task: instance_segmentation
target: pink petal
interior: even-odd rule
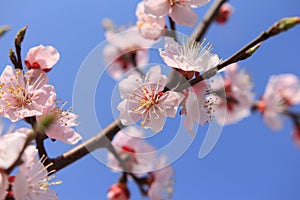
[[[25,59],[25,63],[27,62],[30,64],[28,65],[32,65],[36,60],[35,59],[37,55],[44,47],[43,45],[39,45],[39,46],[34,47],[29,50]]]
[[[41,46],[34,47],[30,49],[25,60],[25,63],[29,69],[36,68],[46,71],[48,71],[56,64],[60,57],[59,53],[58,52],[54,47],[50,46],[46,46],[40,45]],[[37,64],[35,67],[34,64],[37,63]]]
[[[184,4],[187,6],[197,7],[202,6],[210,2],[210,0],[188,0],[184,1]]]
[[[122,124],[126,126],[131,125],[135,123],[141,119],[141,115],[137,114],[137,113],[132,111],[128,105],[129,103],[127,99],[124,99],[117,107],[120,112],[120,119],[122,123]]]
[[[58,51],[52,46],[46,46],[42,49],[41,49],[36,58],[37,62],[42,61],[46,64],[44,65],[40,64],[42,69],[48,69],[53,67],[58,61],[60,57],[60,55]]]
[[[193,136],[196,134],[193,132],[194,123],[194,120],[189,116],[191,115],[186,115],[184,118],[184,126],[187,131]]]
[[[176,115],[178,108],[180,104],[184,98],[184,95],[180,93],[171,91],[170,91],[164,96],[160,98],[163,99],[159,101],[159,105],[164,109],[166,115],[170,117],[176,117]]]
[[[6,169],[8,168],[15,162],[19,155],[24,145],[26,139],[26,135],[25,133],[16,131],[16,132],[9,134],[4,135],[0,137],[0,169]]]
[[[169,14],[173,20],[177,23],[181,25],[185,25],[191,27],[193,27],[196,23],[198,19],[198,15],[194,12],[192,8],[187,6],[178,6],[175,4],[172,8],[171,13]]]
[[[28,192],[28,184],[26,175],[20,171],[19,171],[15,177],[13,191],[14,196],[16,200],[20,200],[25,198],[25,196]]]
[[[120,81],[119,85],[119,89],[121,98],[127,98],[125,97],[133,95],[134,91],[138,88],[138,86],[143,84],[141,77],[140,77],[136,75],[130,75],[129,77]]]
[[[167,77],[165,75],[161,75],[161,69],[159,65],[157,65],[155,66],[150,68],[146,75],[145,79],[147,83],[151,84],[158,85],[158,91],[161,91],[164,87],[165,86],[167,81]]]
[[[81,137],[75,130],[70,127],[56,125],[52,125],[46,132],[46,134],[49,138],[54,139],[56,139],[71,145],[78,143],[82,138]]]
[[[170,9],[170,5],[169,0],[145,0],[145,12],[146,14],[150,14],[158,17],[167,15]]]
[[[266,111],[263,115],[265,121],[267,125],[275,131],[277,131],[281,129],[283,125],[283,123],[282,119],[281,119],[279,114],[275,112],[272,112]]]
[[[4,199],[5,195],[6,197],[7,191],[6,191],[8,188],[8,176],[4,173],[0,172],[0,198],[1,200]]]
[[[157,110],[156,113],[158,114],[154,114],[151,110],[149,112],[148,110],[148,115],[150,115],[150,120],[145,120],[143,127],[146,128],[150,128],[153,132],[157,133],[161,131],[163,128],[165,123],[166,117],[166,115],[165,114],[160,112]]]

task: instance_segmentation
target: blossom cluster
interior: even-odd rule
[[[283,117],[291,119],[294,126],[293,137],[297,145],[300,146],[300,115],[291,109],[300,104],[300,79],[292,74],[283,74],[271,76],[263,94],[257,98],[250,74],[244,69],[240,69],[237,63],[231,62],[223,71],[218,68],[223,61],[218,54],[214,53],[213,44],[186,36],[178,39],[176,34],[175,25],[194,27],[199,17],[193,9],[205,5],[211,0],[143,0],[137,4],[135,13],[137,18],[136,26],[117,27],[109,20],[104,21],[106,45],[103,50],[103,58],[107,65],[107,71],[117,82],[121,100],[117,106],[119,113],[118,119],[122,126],[113,130],[118,130],[103,147],[108,148],[107,164],[113,171],[122,173],[120,179],[108,189],[107,200],[129,200],[131,195],[128,183],[131,179],[137,184],[143,195],[152,200],[170,199],[173,193],[174,179],[174,171],[170,165],[167,155],[158,154],[157,149],[145,140],[144,128],[157,134],[163,131],[168,118],[182,117],[186,131],[192,136],[196,135],[195,126],[202,126],[215,120],[221,126],[237,123],[257,111],[272,130],[280,130],[284,125]],[[60,183],[60,181],[51,182],[55,172],[53,160],[47,157],[43,144],[44,139],[58,140],[71,145],[77,144],[82,138],[73,128],[78,125],[78,116],[72,112],[72,108],[65,110],[66,102],[60,103],[54,86],[50,84],[48,74],[60,59],[60,53],[52,46],[39,45],[30,49],[24,61],[27,69],[23,69],[20,57],[20,48],[16,48],[17,57],[12,50],[10,57],[14,67],[7,65],[0,76],[0,115],[14,123],[22,120],[30,125],[32,129],[22,128],[0,136],[0,200],[14,199],[19,200],[56,200],[59,196],[49,187]],[[224,2],[213,16],[214,22],[225,25],[234,9],[228,4]],[[163,63],[154,65],[148,64],[150,56],[149,49],[155,46],[159,41],[163,41],[163,48],[155,49]],[[24,37],[20,32],[15,42],[16,46],[20,46]],[[170,75],[163,74],[162,65],[169,69]],[[220,75],[220,79],[208,79],[216,74]],[[166,22],[166,16],[169,20],[170,31]],[[96,143],[96,139],[93,147],[99,148]],[[136,128],[136,123],[142,128]],[[39,153],[40,159],[36,158]]]
[[[0,199],[12,198],[17,200],[46,199],[58,199],[54,190],[49,189],[49,186],[60,183],[60,181],[50,182],[53,177],[48,176],[56,171],[54,170],[48,171],[53,163],[47,164],[48,157],[43,156],[40,160],[35,156],[39,150],[30,141],[39,134],[39,137],[47,137],[53,140],[59,140],[68,144],[75,144],[82,138],[72,127],[78,125],[77,119],[79,117],[70,110],[63,110],[65,102],[59,107],[56,92],[54,86],[50,84],[47,74],[58,61],[60,56],[58,52],[54,47],[40,45],[30,49],[25,59],[25,64],[29,70],[16,69],[9,65],[5,67],[0,77],[0,115],[8,119],[12,122],[17,122],[23,120],[27,122],[32,126],[32,130],[27,128],[22,128],[10,133],[0,136]],[[12,170],[18,166],[20,171],[15,175],[11,175]],[[42,124],[45,128],[40,128]]]

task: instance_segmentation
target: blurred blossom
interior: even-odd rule
[[[245,72],[245,70],[238,70],[238,65],[235,63],[226,67],[225,74],[223,79],[224,83],[219,85],[220,87],[215,89],[215,92],[218,97],[215,115],[216,118],[219,123],[230,124],[235,123],[250,115],[252,106],[254,105],[254,94],[252,90],[253,89],[253,85],[250,79],[250,75]],[[225,86],[225,93],[222,91]],[[224,117],[224,113],[226,113],[225,120]]]
[[[120,95],[123,100],[118,106],[118,108],[120,111],[120,120],[125,126],[130,125],[142,120],[140,125],[145,128],[149,128],[156,133],[160,132],[163,128],[165,123],[166,117],[175,117],[178,108],[180,104],[184,97],[181,93],[173,92],[174,91],[161,92],[163,91],[167,81],[167,77],[161,74],[161,69],[159,65],[158,66],[152,67],[147,73],[145,77],[135,76],[137,75],[132,75],[127,78],[122,80],[119,84]]]
[[[29,70],[30,69],[38,69],[42,70],[46,72],[50,71],[52,68],[58,61],[60,57],[60,55],[58,51],[52,46],[46,46],[40,45],[30,49],[25,59],[25,63]]]
[[[261,99],[257,105],[258,110],[262,112],[264,119],[268,126],[274,130],[278,130],[282,128],[283,122],[280,115],[284,112],[286,112],[290,106],[296,105],[300,103],[300,81],[295,75],[291,74],[284,74],[280,75],[275,75],[271,76],[265,90],[265,92]]]
[[[123,160],[126,166],[131,172],[137,174],[135,175],[141,176],[146,173],[153,169],[153,162],[155,159],[156,154],[155,153],[155,148],[149,144],[145,142],[142,138],[144,138],[144,132],[136,127],[130,126],[119,132],[114,138],[112,142],[116,150],[120,156]],[[120,165],[118,160],[110,153],[108,155],[108,164],[113,170],[120,171],[124,171]]]
[[[161,36],[165,34],[166,30],[166,25],[165,18],[163,17],[157,17],[150,15],[145,14],[144,9],[144,0],[137,5],[136,13],[137,19],[138,17],[137,26],[142,36],[147,39],[156,40]]]
[[[58,107],[59,106],[54,106],[47,109],[44,113],[44,115],[51,115],[55,118],[54,123],[50,125],[50,126],[45,132],[46,135],[50,138],[59,140],[68,144],[75,144],[80,140],[82,139],[80,135],[72,128],[70,127],[76,126],[78,125],[77,118],[80,117],[69,110],[62,110],[64,105],[66,104],[65,102],[62,106]],[[38,124],[43,118],[43,116],[38,116],[37,119]]]
[[[185,114],[184,123],[185,129],[192,135],[194,135],[193,128],[195,123],[198,124],[203,125],[211,121],[213,117],[214,112],[214,108],[216,100],[214,96],[209,94],[209,87],[205,81],[202,81],[193,86],[190,91],[188,91],[184,106],[182,110],[181,109],[181,114]]]
[[[202,73],[215,66],[220,62],[218,55],[210,53],[213,49],[211,44],[204,45],[203,47],[203,43],[199,43],[188,37],[183,38],[181,45],[173,39],[169,37],[165,37],[165,41],[164,50],[160,50],[160,55],[164,61],[168,66],[176,68],[181,70],[185,72],[200,72]]]
[[[193,10],[194,7],[198,7],[206,4],[210,1],[208,0],[184,0],[186,1],[178,0],[145,0],[145,12],[146,14],[150,14],[157,17],[163,17],[167,15],[169,15],[174,21],[176,23],[180,25],[184,25],[188,26],[193,27],[197,21],[198,17],[196,13]]]
[[[103,51],[104,59],[108,66],[107,71],[114,79],[119,80],[124,73],[129,72],[129,74],[139,74],[139,70],[147,64],[149,57],[148,49],[154,44],[154,40],[149,40],[142,37],[140,33],[138,28],[134,27],[129,27],[129,28],[120,32],[115,32],[111,30],[107,30],[106,35],[107,40],[108,44],[105,47]],[[135,70],[135,68],[139,68]]]
[[[220,8],[216,17],[215,16],[215,21],[219,24],[225,24],[229,19],[233,12],[233,7],[228,3],[224,3]]]
[[[149,182],[150,187],[149,188],[148,193],[148,197],[152,200],[158,200],[165,199],[163,200],[171,199],[173,192],[174,179],[173,178],[173,169],[169,166],[165,167],[167,164],[167,158],[164,156],[160,156],[162,157],[158,158],[155,167],[155,169],[160,169],[150,173]]]
[[[107,195],[107,199],[110,200],[129,200],[130,196],[130,193],[128,189],[126,184],[118,183],[115,184],[109,188]]]
[[[13,122],[26,118],[24,117],[38,116],[43,114],[44,110],[53,105],[55,101],[56,95],[55,90],[53,86],[48,84],[48,78],[46,74],[41,70],[35,69],[30,70],[24,74],[22,70],[14,69],[10,66],[6,66],[0,78],[0,112],[2,116],[8,118]]]

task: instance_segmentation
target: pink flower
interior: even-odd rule
[[[115,184],[109,188],[107,195],[107,199],[110,200],[129,200],[130,196],[130,193],[128,189],[126,184],[117,183]]]
[[[192,8],[202,6],[208,3],[210,1],[208,0],[171,0],[173,1],[167,0],[145,0],[145,13],[150,14],[158,17],[161,16],[169,15],[177,24],[193,27],[197,21],[198,17],[196,13],[194,12]]]
[[[4,173],[0,171],[0,198],[1,200],[5,199],[5,197],[7,193],[7,191],[6,191],[8,188],[9,184],[8,180],[8,176]]]
[[[271,76],[265,90],[265,92],[262,98],[257,105],[258,109],[262,112],[264,119],[268,126],[274,130],[280,130],[283,125],[283,123],[280,115],[284,112],[291,106],[296,105],[300,103],[300,81],[295,75],[291,74],[281,74],[283,75]]]
[[[39,70],[30,70],[24,74],[23,71],[14,69],[10,66],[7,66],[4,70],[0,78],[0,111],[1,115],[9,119],[13,122],[23,119],[27,117],[42,115],[44,110],[54,104],[56,96],[55,90],[53,86],[48,84],[48,80],[47,76],[43,71]]]
[[[152,40],[148,40],[142,37],[138,29],[134,27],[127,28],[129,29],[113,35],[111,31],[107,32],[107,36],[108,45],[105,46],[103,53],[104,59],[108,66],[107,71],[114,79],[119,80],[123,74],[127,72],[130,74],[139,74],[138,72],[148,61],[149,57],[147,49],[153,45],[154,41]],[[134,68],[138,68],[137,70]]]
[[[193,89],[189,91],[187,95],[188,95],[185,101],[185,105],[183,109],[182,111],[181,109],[181,114],[185,114],[184,123],[184,125],[187,131],[192,135],[194,135],[193,128],[195,123],[198,124],[203,125],[206,123],[211,121],[213,116],[214,108],[216,100],[214,96],[210,95],[207,94],[208,89],[209,89],[207,84],[203,81],[198,83],[191,88]]]
[[[45,134],[50,138],[59,140],[68,144],[75,144],[80,140],[82,139],[80,135],[72,128],[70,127],[76,126],[79,124],[76,120],[79,116],[75,114],[70,111],[66,110],[62,110],[63,105],[60,107],[55,107],[47,109],[44,113],[44,115],[53,115],[55,119],[54,123],[50,125],[50,127],[46,130]],[[38,122],[42,120],[43,116],[36,117]]]
[[[31,130],[26,128],[22,128],[17,130],[12,133],[9,133],[2,136],[0,136],[0,171],[3,170],[8,169],[17,159],[24,146],[27,136],[27,135]]]
[[[40,45],[30,49],[25,59],[25,63],[29,70],[30,69],[38,69],[42,70],[46,72],[50,71],[55,64],[56,64],[60,57],[60,55],[58,51],[52,46],[46,46]]]
[[[222,90],[223,88],[216,89],[216,93],[218,97],[216,109],[215,114],[216,120],[220,123],[228,124],[235,123],[244,118],[248,116],[252,107],[254,103],[254,94],[252,91],[253,85],[250,80],[250,76],[243,70],[238,71],[238,65],[235,63],[227,67],[225,71],[224,86],[222,85],[219,87],[224,87],[225,93]],[[218,91],[222,92],[218,96]],[[226,112],[226,118],[224,115]]]
[[[152,164],[155,159],[156,154],[155,153],[155,148],[150,145],[143,140],[144,136],[144,132],[136,127],[130,126],[118,132],[118,133],[113,140],[112,143],[120,156],[124,161],[125,164],[130,172],[134,173],[140,176],[152,170],[153,166]],[[120,165],[117,159],[110,153],[108,155],[108,164],[113,170],[120,171],[125,171]]]
[[[161,74],[161,70],[160,66],[155,66],[149,70],[144,78],[140,77],[141,76],[132,75],[127,78],[122,80],[119,84],[120,95],[123,100],[118,106],[120,113],[120,119],[122,123],[126,126],[130,125],[142,120],[140,124],[142,127],[151,129],[156,133],[160,132],[163,128],[165,121],[166,117],[175,117],[178,108],[180,103],[185,96],[180,93],[174,92],[172,91],[162,92],[165,86],[167,81],[167,77]]]
[[[25,156],[26,158],[22,168],[20,167],[19,171],[16,176],[14,182],[13,190],[13,194],[16,200],[58,200],[57,196],[54,190],[49,189],[49,186],[62,183],[60,181],[52,182],[48,182],[54,177],[50,177],[47,168],[49,165],[45,167],[43,166],[44,158],[39,160],[35,157],[34,149],[30,148],[28,152]]]
[[[167,160],[165,156],[161,156],[158,160],[155,167],[160,169],[150,173],[150,186],[148,192],[148,197],[152,200],[171,199],[173,191],[173,186],[174,182],[173,175],[173,169],[169,166],[165,167],[166,165]]]
[[[184,71],[188,71],[203,72],[217,65],[220,61],[218,55],[210,53],[212,49],[211,43],[203,47],[203,43],[199,43],[190,38],[186,38],[186,40],[182,40],[182,46],[173,39],[169,37],[165,37],[165,41],[164,50],[160,50],[160,55],[164,61],[168,66],[183,70]]]
[[[166,30],[165,26],[166,26],[165,18],[161,17],[153,17],[155,16],[145,14],[144,9],[144,1],[143,1],[139,3],[136,10],[136,15],[138,19],[137,23],[137,27],[138,27],[140,32],[143,37],[147,39],[156,40],[161,36],[165,34]]]
[[[224,3],[220,8],[218,13],[215,19],[215,21],[219,24],[225,24],[228,20],[232,14],[233,10],[232,6],[228,3]]]

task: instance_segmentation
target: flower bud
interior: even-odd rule
[[[112,186],[111,186],[109,190],[108,189],[107,198],[109,200],[129,200],[130,196],[130,193],[128,189],[126,184],[118,183],[117,183]]]
[[[231,5],[228,3],[226,3],[221,6],[215,19],[216,23],[221,24],[225,24],[227,22],[233,11],[233,9]]]

